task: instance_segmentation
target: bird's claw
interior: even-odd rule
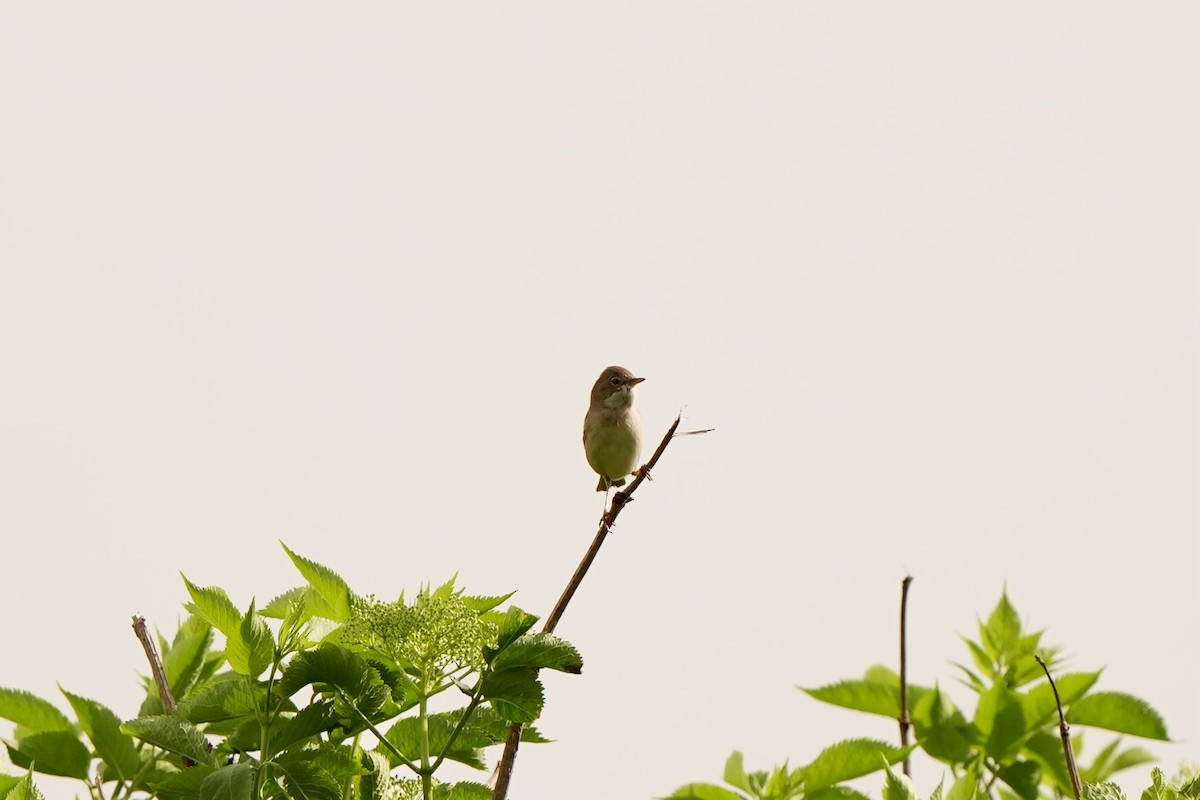
[[[651,474],[649,468],[644,465],[638,468],[631,474],[635,479],[644,476],[645,480],[652,481],[653,479]]]

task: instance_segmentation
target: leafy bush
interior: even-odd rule
[[[416,796],[462,800],[491,798],[491,790],[476,782],[437,783],[433,777],[447,760],[484,770],[483,748],[503,742],[512,722],[531,723],[541,715],[544,698],[539,669],[579,673],[583,665],[575,647],[549,634],[530,632],[537,618],[514,606],[499,609],[511,596],[469,596],[449,582],[391,603],[354,594],[336,572],[285,549],[307,583],[274,599],[259,612],[253,602],[243,614],[220,587],[198,587],[185,578],[189,614],[170,643],[159,637],[162,673],[177,707],[161,696],[153,679],[146,679],[146,697],[137,718],[124,723],[105,705],[63,690],[75,719],[44,699],[14,689],[0,689],[0,717],[16,723],[13,739],[5,743],[12,763],[26,770],[25,776],[0,776],[0,799],[40,798],[31,776],[36,773],[79,779],[93,798],[127,799],[152,796],[168,800],[283,798],[380,800]],[[434,714],[428,701],[452,688],[463,696],[462,707]],[[523,741],[547,741],[527,723]],[[213,647],[217,632],[224,638],[224,648]]]

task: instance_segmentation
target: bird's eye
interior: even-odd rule
[[[610,379],[610,383],[615,386],[619,386],[622,382],[619,377],[614,377]]]

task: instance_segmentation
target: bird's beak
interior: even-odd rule
[[[632,386],[642,382],[646,379],[639,377],[635,377],[627,380],[624,385],[628,386]]]

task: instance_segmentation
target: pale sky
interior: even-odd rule
[[[805,763],[837,738],[896,736],[894,723],[821,705],[797,692],[895,662],[898,584],[911,571],[911,680],[944,685],[971,709],[952,664],[1005,585],[1025,620],[1068,649],[1072,670],[1107,668],[1099,686],[1150,700],[1181,745],[1148,745],[1168,771],[1200,754],[1198,287],[1200,190],[1200,6],[1192,2],[642,2],[234,3],[26,3],[0,10],[0,524],[5,641],[0,682],[65,703],[55,683],[135,716],[145,663],[128,621],[137,612],[171,634],[186,596],[179,574],[260,603],[300,582],[277,541],[340,572],[357,592],[390,595],[451,576],[476,594],[519,590],[514,602],[545,616],[591,539],[601,503],[579,441],[589,386],[609,363],[646,377],[637,399],[652,444],[682,407],[687,427],[716,427],[712,435],[676,440],[617,528],[558,629],[586,658],[582,677],[550,675],[542,731],[557,742],[521,750],[511,796],[592,800],[658,797],[691,780],[715,780],[735,747],[753,768]],[[914,777],[927,796],[941,771],[919,759]],[[1140,791],[1148,767],[1120,781]]]

